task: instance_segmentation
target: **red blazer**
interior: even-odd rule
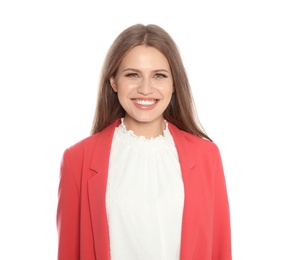
[[[58,260],[110,260],[108,226],[105,201],[109,159],[112,140],[115,128],[121,123],[119,119],[101,132],[84,139],[66,150],[62,158],[59,188],[59,198],[57,212],[57,225],[59,237],[58,254]],[[184,204],[181,241],[180,260],[231,260],[231,242],[229,208],[225,181],[220,154],[217,146],[212,142],[200,138],[180,130],[175,126],[169,123],[169,129],[174,139],[178,154],[181,167],[184,186],[185,198]]]

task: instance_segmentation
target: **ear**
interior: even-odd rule
[[[114,91],[117,92],[117,87],[115,83],[115,79],[112,75],[112,77],[110,77],[110,84]]]

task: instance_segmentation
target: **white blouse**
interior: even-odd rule
[[[109,231],[111,260],[179,260],[180,252],[182,218],[184,199],[184,192],[181,171],[177,151],[172,137],[169,131],[166,122],[166,128],[163,136],[161,135],[155,138],[147,139],[143,136],[137,136],[131,131],[126,130],[125,126],[122,119],[122,124],[116,128],[113,139],[110,157],[106,198],[106,207],[108,219]]]

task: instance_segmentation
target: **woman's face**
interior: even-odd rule
[[[155,48],[143,46],[137,46],[127,53],[121,62],[116,77],[110,78],[111,85],[118,95],[118,98],[121,105],[126,112],[125,121],[125,125],[136,125],[140,123],[154,123],[154,125],[163,124],[163,113],[170,101],[173,91],[173,79],[169,64],[165,56]]]

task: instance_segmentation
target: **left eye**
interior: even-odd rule
[[[166,78],[168,77],[164,74],[159,73],[154,76],[157,78]]]

